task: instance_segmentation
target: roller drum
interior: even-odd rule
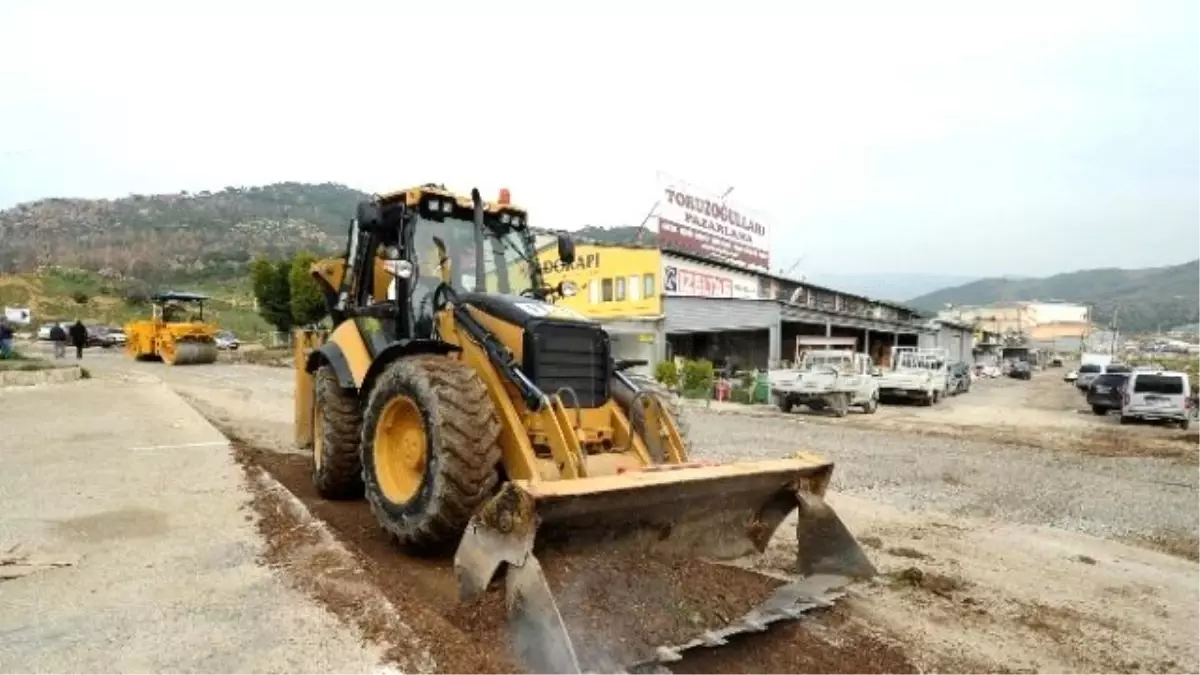
[[[208,364],[214,363],[217,359],[218,351],[214,343],[193,341],[182,341],[175,344],[174,358],[170,361],[170,365],[185,365]]]

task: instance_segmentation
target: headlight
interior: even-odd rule
[[[560,284],[560,292],[563,297],[574,297],[578,292],[578,287],[575,282],[568,280],[563,280]]]
[[[384,260],[384,269],[391,275],[401,279],[407,279],[411,277],[413,273],[413,267],[412,263],[406,260]]]
[[[500,222],[505,225],[510,225],[512,217],[509,213],[502,213],[500,217]]]
[[[427,203],[429,210],[433,212],[437,212],[441,210],[442,206],[441,207],[442,202],[437,199],[430,199]]]
[[[442,208],[443,212],[448,214],[452,213],[454,204],[451,200],[447,199],[447,200],[443,202]]]

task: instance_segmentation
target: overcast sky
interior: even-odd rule
[[[639,224],[658,196],[656,176],[664,171],[720,193],[732,185],[731,202],[759,213],[772,232],[772,268],[787,267],[803,256],[798,272],[916,272],[1038,275],[1095,266],[1138,267],[1187,261],[1200,249],[1200,5],[1194,0],[1007,2],[603,2],[595,14],[567,10],[581,3],[373,3],[229,2],[205,2],[191,15],[160,2],[7,0],[0,4],[0,207],[47,196],[107,197],[285,181],[334,181],[373,191],[433,180],[461,190],[509,188],[537,226]]]

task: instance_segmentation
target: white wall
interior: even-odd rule
[[[669,296],[686,296],[753,299],[759,298],[759,285],[757,277],[749,274],[736,272],[714,265],[710,265],[676,257],[664,253],[662,274],[664,293]]]
[[[1031,303],[1030,307],[1037,323],[1066,322],[1085,322],[1088,314],[1088,308],[1082,305],[1063,303]]]

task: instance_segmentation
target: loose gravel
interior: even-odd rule
[[[934,512],[1028,524],[1059,527],[1106,538],[1120,538],[1145,535],[1195,537],[1200,516],[1196,467],[1164,459],[1141,457],[1100,457],[934,436],[917,436],[851,428],[844,425],[805,422],[803,417],[757,417],[689,408],[685,409],[695,456],[717,460],[775,458],[802,449],[822,454],[837,463],[831,489],[915,513]]]

